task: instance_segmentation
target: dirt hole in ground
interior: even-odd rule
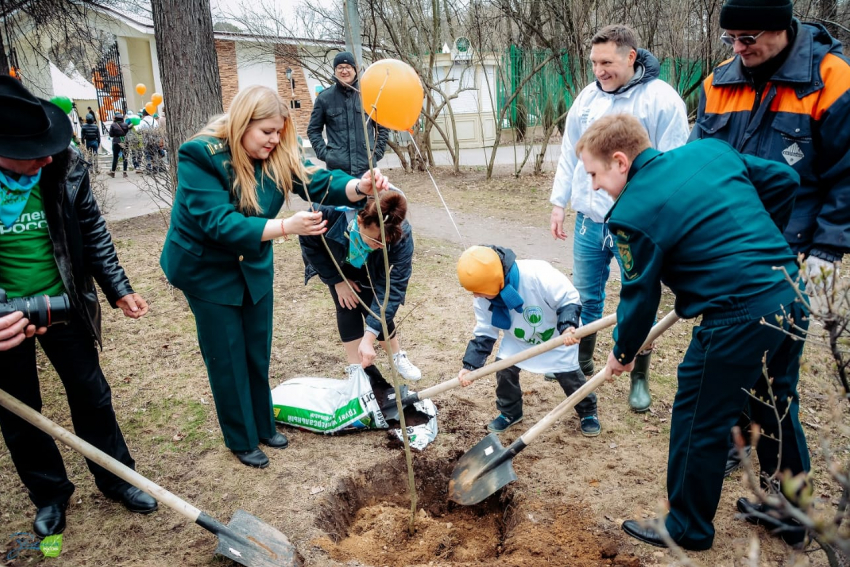
[[[634,555],[619,553],[620,536],[607,533],[595,525],[586,507],[579,505],[560,505],[519,495],[510,485],[476,506],[462,506],[447,500],[448,481],[461,452],[452,458],[438,461],[421,454],[414,455],[418,500],[415,534],[408,534],[410,505],[407,489],[407,474],[403,456],[373,467],[354,477],[346,477],[323,502],[316,523],[328,536],[312,541],[333,559],[342,562],[354,560],[373,567],[448,566],[473,566],[486,565],[511,566],[562,565],[639,567],[640,561]]]

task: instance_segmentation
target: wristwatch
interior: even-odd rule
[[[355,186],[355,193],[360,196],[367,197],[368,197],[368,194],[365,193],[360,190],[359,185],[359,179]]]

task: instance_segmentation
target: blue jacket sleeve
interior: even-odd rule
[[[645,234],[627,227],[611,226],[611,231],[614,236],[617,252],[622,274],[622,285],[617,313],[617,326],[614,331],[613,337],[615,344],[613,351],[616,358],[622,364],[628,364],[636,357],[652,326],[661,297],[661,285],[660,276],[663,264],[663,251]]]
[[[337,251],[336,260],[341,266],[344,259],[344,252],[337,243],[329,239],[325,239],[329,248],[326,248],[322,236],[298,236],[302,251],[302,257],[305,263],[311,266],[325,285],[332,286],[343,281],[343,277],[338,271],[328,250]],[[327,220],[329,229],[336,224],[344,213],[337,211],[332,207],[313,205],[312,209],[322,213],[322,219]]]
[[[850,89],[835,101],[821,117],[819,124],[819,140],[821,147],[818,154],[821,187],[821,191],[825,194],[823,204],[817,218],[812,244],[812,255],[818,256],[829,261],[840,261],[842,255],[850,252],[850,129],[847,125],[850,121]]]
[[[400,305],[404,303],[405,296],[412,270],[412,263],[414,248],[412,233],[408,226],[403,239],[388,249],[388,257],[390,265],[390,278],[389,295],[385,315],[387,321],[392,321]],[[375,294],[371,307],[373,312],[380,315],[380,309],[386,295],[386,275],[382,262],[377,262],[373,265],[370,261],[369,266]],[[370,314],[366,318],[366,324],[368,328],[379,333],[382,329],[380,321]],[[370,256],[374,254],[383,254],[382,250],[375,250]],[[374,265],[378,267],[374,271],[370,268]]]

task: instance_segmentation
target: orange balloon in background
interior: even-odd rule
[[[146,87],[144,84],[140,83],[138,84],[137,84],[135,88],[136,92],[140,95],[144,95],[146,91]]]
[[[156,105],[151,102],[147,102],[144,107],[148,114],[153,115],[156,111]]]
[[[375,122],[390,129],[404,131],[412,127],[417,121],[422,110],[424,92],[418,75],[411,66],[399,60],[385,59],[372,64],[364,73],[360,81],[364,110]]]
[[[162,103],[163,99],[163,95],[157,92],[154,92],[151,97],[151,102],[155,105],[159,106],[158,105]]]

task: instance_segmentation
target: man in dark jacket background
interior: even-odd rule
[[[307,130],[309,139],[318,159],[324,161],[328,169],[339,169],[356,177],[362,176],[369,168],[369,157],[363,130],[360,98],[358,92],[358,76],[354,56],[348,52],[341,52],[334,57],[333,65],[336,84],[324,90],[317,96]],[[389,132],[387,128],[378,125],[367,117],[367,130],[369,141],[369,148],[372,152],[372,167],[376,166],[384,154]],[[323,129],[327,137],[327,144],[322,135]]]
[[[120,430],[111,401],[111,392],[99,364],[97,344],[101,343],[101,311],[93,279],[97,281],[112,306],[122,309],[126,316],[136,319],[146,314],[149,308],[143,298],[134,292],[120,264],[108,230],[91,191],[88,168],[78,151],[68,147],[72,132],[71,124],[59,107],[33,96],[14,77],[0,76],[0,103],[7,112],[6,119],[0,123],[0,285],[10,298],[67,294],[71,312],[69,324],[36,328],[17,311],[0,319],[0,388],[39,412],[42,405],[36,361],[35,336],[58,374],[67,393],[72,422],[77,435],[131,468],[135,465]],[[68,479],[60,452],[52,437],[0,407],[0,428],[16,469],[38,511],[32,528],[41,537],[63,532],[65,525],[65,512],[75,485]],[[132,512],[148,513],[157,509],[157,501],[91,461],[87,462],[98,488],[109,498],[120,501]]]
[[[86,150],[90,155],[94,169],[97,171],[98,165],[97,155],[99,150],[100,142],[100,132],[94,120],[94,117],[87,115],[86,122],[81,128],[81,140],[85,145]]]
[[[793,252],[806,256],[806,269],[810,282],[806,289],[816,306],[823,280],[829,281],[850,248],[850,130],[846,126],[850,113],[850,63],[843,54],[841,45],[822,25],[803,23],[794,18],[792,0],[727,0],[720,13],[721,39],[733,48],[735,56],[719,65],[703,83],[696,124],[689,139],[714,138],[726,141],[739,151],[791,166],[801,177],[792,214],[784,234]],[[731,445],[726,473],[730,474],[741,465],[737,448]],[[745,435],[749,432],[749,420],[744,416],[739,424]],[[750,506],[742,501],[742,509]]]

